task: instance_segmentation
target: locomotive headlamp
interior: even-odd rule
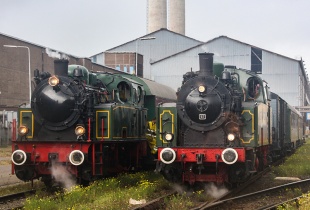
[[[165,136],[165,140],[169,142],[173,141],[174,137],[175,136],[171,133],[165,133],[164,138]]]
[[[201,93],[205,92],[206,88],[205,90],[205,86],[201,85],[198,87],[199,94],[200,93]]]
[[[16,165],[21,165],[25,163],[27,159],[26,153],[22,150],[17,150],[13,152],[11,156],[11,158],[12,162]]]
[[[176,154],[174,150],[170,148],[164,148],[160,153],[160,159],[163,163],[167,164],[171,164],[176,158]]]
[[[48,81],[49,85],[53,87],[58,85],[59,83],[59,79],[55,76],[51,76],[53,77],[50,77]]]
[[[235,139],[235,135],[233,133],[229,133],[227,136],[227,139],[230,141],[234,141]]]
[[[223,162],[226,162],[224,163],[231,165],[229,164],[234,164],[238,159],[238,155],[237,151],[231,148],[227,148],[224,150],[223,151],[221,155],[221,159],[222,157]]]
[[[82,164],[84,160],[84,153],[83,155],[82,151],[78,150],[74,150],[70,153],[69,158],[70,163],[76,166],[78,166]]]
[[[20,126],[18,129],[18,133],[22,136],[24,136],[28,133],[29,129],[25,126]]]
[[[75,129],[75,133],[77,136],[81,136],[81,135],[85,134],[85,128],[84,127],[79,125],[79,127],[78,125]]]

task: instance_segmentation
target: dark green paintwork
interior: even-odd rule
[[[222,77],[222,73],[224,70],[224,64],[220,63],[213,63],[213,74],[220,78]]]

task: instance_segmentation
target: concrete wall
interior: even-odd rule
[[[168,29],[177,33],[179,33],[183,35],[185,35],[185,0],[169,0],[168,17]]]
[[[166,0],[148,0],[147,7],[147,29],[148,33],[150,33],[158,30],[162,28],[167,28],[167,5]]]

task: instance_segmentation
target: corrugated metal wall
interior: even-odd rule
[[[224,65],[234,65],[238,68],[251,69],[251,52],[252,46],[247,44],[230,39],[226,37],[220,37],[193,49],[188,50],[152,65],[152,74],[156,82],[169,85],[176,90],[182,83],[183,74],[191,70],[196,71],[199,69],[198,53],[206,52],[210,52],[214,53],[214,62],[224,63]],[[305,88],[303,84],[305,79],[300,72],[301,72],[298,61],[278,55],[274,53],[262,50],[262,73],[260,76],[267,81],[272,91],[278,94],[290,104],[294,106],[299,106],[303,105],[305,100],[304,97]]]
[[[201,42],[172,32],[164,29],[145,36],[149,36],[156,37],[156,39],[143,41],[138,39],[115,48],[109,51],[137,51],[144,56],[144,74],[145,78],[154,80],[159,83],[168,85],[176,90],[181,85],[184,73],[192,70],[197,71],[199,67],[198,53],[206,52],[210,52],[214,53],[214,62],[224,63],[226,65],[234,65],[238,68],[248,69],[251,70],[252,62],[253,48],[261,52],[261,57],[257,58],[261,63],[261,68],[262,72],[261,77],[267,81],[272,91],[278,94],[290,104],[294,106],[303,106],[306,100],[305,91],[307,81],[299,61],[282,56],[224,36],[219,37],[200,45]],[[154,62],[151,67],[149,65]]]
[[[216,62],[220,62],[225,64],[226,65],[233,65],[237,66],[237,68],[247,69],[251,69],[251,47],[247,45],[245,45],[239,42],[234,41],[225,37],[221,37],[218,39],[216,39],[206,44],[207,48],[210,52],[214,53],[215,55],[214,57]]]
[[[263,51],[263,63],[262,61],[263,68],[263,72],[261,76],[263,79],[267,81],[272,91],[276,93],[290,104],[290,105],[297,106],[301,103],[298,97],[300,96],[299,89],[300,89],[299,84],[300,86],[299,66],[297,61],[266,51]]]
[[[108,51],[111,52],[133,52],[137,51],[139,54],[143,55],[144,78],[150,79],[154,79],[151,73],[150,69],[150,63],[164,58],[176,53],[187,49],[197,45],[201,43],[201,42],[181,35],[176,33],[173,33],[163,28],[162,30],[149,34],[143,37],[155,37],[155,39],[145,40],[137,39],[120,46],[114,48]]]
[[[184,74],[192,69],[194,71],[199,71],[199,60],[198,55],[199,53],[208,52],[214,53],[214,62],[218,62],[223,63],[226,65],[235,65],[239,68],[249,69],[251,65],[250,58],[251,51],[251,47],[244,45],[240,43],[231,41],[230,39],[224,38],[220,38],[220,40],[216,40],[212,42],[207,43],[173,56],[171,58],[163,60],[159,62],[152,65],[152,74],[156,82],[163,84],[169,84],[172,88],[176,90],[181,85]]]

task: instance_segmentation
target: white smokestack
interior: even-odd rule
[[[149,33],[153,32],[162,28],[167,28],[167,5],[166,0],[148,0],[147,9],[147,29],[148,33]]]
[[[168,29],[177,33],[179,33],[185,35],[185,0],[169,0],[169,7],[168,24]]]

